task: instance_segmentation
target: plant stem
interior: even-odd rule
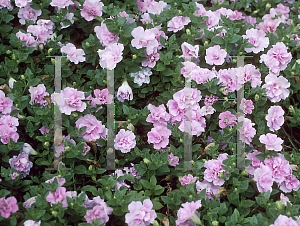
[[[295,146],[290,137],[287,133],[283,127],[284,134],[285,133],[293,147],[294,147],[295,150],[297,150],[296,146]]]

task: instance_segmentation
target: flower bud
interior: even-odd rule
[[[235,63],[233,64],[237,63],[237,59],[232,59],[232,63]]]
[[[94,181],[96,181],[96,178],[93,174],[92,179]]]
[[[26,118],[22,115],[20,115],[19,114],[18,119],[22,120]]]
[[[90,47],[90,43],[88,42],[85,43],[87,47]]]
[[[103,18],[99,16],[96,16],[96,19],[101,22],[103,21]]]
[[[186,31],[187,35],[191,35],[191,33],[190,29],[186,29]]]
[[[159,224],[155,219],[152,224],[154,226],[159,226]]]
[[[117,163],[118,165],[119,161],[118,159],[117,159],[115,159],[115,163]]]
[[[179,15],[182,15],[182,11],[180,10],[178,10]]]
[[[48,54],[52,54],[51,53],[53,50],[53,48],[51,48],[48,50]]]
[[[15,60],[16,58],[15,54],[12,54],[12,59]]]
[[[55,59],[51,58],[51,61],[54,65],[55,63]]]
[[[150,23],[148,19],[146,22],[146,25],[149,25]]]
[[[179,141],[179,142],[183,143],[183,139],[181,137]]]
[[[43,51],[44,47],[44,44],[43,43],[39,43],[38,46],[39,51]]]
[[[248,173],[248,169],[246,169],[242,171],[241,175],[247,175]]]
[[[290,105],[289,108],[289,112],[291,113],[295,113],[295,111],[292,105]]]
[[[257,14],[260,10],[258,9],[254,11],[253,10],[252,16]]]
[[[175,1],[174,6],[177,6],[177,3]]]
[[[92,171],[93,168],[91,164],[88,169],[90,171]]]
[[[137,55],[135,53],[133,56],[132,54],[132,59],[137,59]]]
[[[218,176],[220,178],[225,178],[224,173],[220,173],[219,171]]]
[[[259,95],[257,94],[255,94],[255,101],[258,101],[259,99]]]
[[[71,115],[75,117],[79,116],[78,115],[78,113],[76,112],[72,112],[72,114]]]
[[[281,201],[276,201],[277,208],[280,210],[282,209],[282,205]]]
[[[205,41],[204,44],[204,46],[208,46],[209,42],[208,44],[208,41]]]
[[[269,3],[267,3],[265,9],[266,11],[270,9],[271,8],[271,4]]]
[[[213,221],[212,224],[214,226],[218,226],[219,224],[219,222],[217,221]]]
[[[57,211],[53,211],[51,212],[54,217],[58,216],[57,215]]]
[[[44,142],[44,146],[49,147],[50,143],[48,142]]]
[[[143,160],[145,164],[149,164],[150,162],[150,160],[146,158],[143,159]]]
[[[12,51],[11,50],[7,50],[6,53],[7,55],[8,53],[8,55],[12,53]]]
[[[128,130],[133,131],[134,131],[135,128],[134,127],[130,122],[127,127]]]
[[[300,66],[300,59],[299,59],[297,60],[296,61]]]

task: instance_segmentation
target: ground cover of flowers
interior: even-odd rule
[[[165,0],[112,1],[106,0],[0,0],[0,114],[0,152],[1,164],[0,187],[0,225],[50,226],[69,225],[155,226],[236,225],[267,226],[300,225],[300,175],[297,168],[300,163],[300,112],[299,108],[300,90],[300,2],[291,0],[227,0],[211,1]],[[108,142],[112,136],[114,140],[115,158],[113,171],[107,168],[109,153]],[[62,114],[62,133],[55,125],[55,109]],[[108,122],[109,116],[115,120],[114,132]],[[245,145],[245,155],[237,156],[237,151]],[[61,90],[55,89],[54,80],[61,81]],[[61,60],[61,78],[55,69]],[[112,85],[116,93],[108,92]],[[109,106],[115,110],[108,113]]]

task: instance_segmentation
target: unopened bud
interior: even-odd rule
[[[259,95],[257,94],[255,94],[255,101],[258,101],[259,99]]]
[[[23,75],[21,75],[21,79],[23,79],[24,81],[25,77],[24,75]]]
[[[292,105],[290,106],[289,107],[289,112],[291,113],[295,113],[295,111]]]
[[[25,117],[23,115],[19,115],[18,118],[18,119],[23,120]]]
[[[68,146],[66,146],[65,149],[66,151],[70,151],[72,149]]]
[[[115,163],[117,163],[118,165],[119,161],[118,159],[117,159],[115,159]]]
[[[182,11],[180,10],[178,10],[179,15],[182,15]]]
[[[54,217],[58,216],[57,215],[57,211],[53,211],[51,212]]]
[[[87,47],[90,47],[90,43],[88,42],[85,43]]]
[[[269,3],[267,3],[265,8],[266,10],[266,11],[270,9],[271,8],[271,4]]]
[[[51,61],[54,65],[55,63],[55,59],[51,58]]]
[[[132,54],[132,59],[137,59],[137,55],[135,53],[133,56]]]
[[[213,221],[212,224],[214,226],[218,226],[219,224],[219,222],[217,221]]]
[[[282,209],[282,205],[281,201],[276,201],[277,208],[280,210]]]
[[[159,226],[159,224],[155,219],[152,224],[154,226]]]
[[[191,35],[191,33],[190,29],[186,29],[186,31],[187,35]]]
[[[96,181],[96,178],[93,174],[92,179],[94,181]]]
[[[148,19],[146,22],[146,25],[149,25],[150,23]]]
[[[49,142],[44,142],[44,146],[48,147],[50,145]]]
[[[242,171],[241,175],[247,175],[248,173],[248,169],[246,169]]]
[[[177,3],[175,1],[174,6],[177,6]]]
[[[44,44],[43,43],[39,43],[38,46],[39,51],[43,51],[44,47]]]
[[[143,160],[145,164],[149,164],[150,162],[150,160],[146,158],[143,159]]]
[[[78,113],[76,112],[72,112],[72,114],[71,115],[75,117],[79,116],[78,115]]]
[[[183,143],[183,139],[181,137],[179,141],[179,142]]]
[[[204,44],[204,46],[208,46],[209,42],[208,44],[208,41],[205,41]]]
[[[299,59],[297,60],[296,61],[300,66],[300,59]]]
[[[11,50],[7,50],[6,53],[7,55],[8,53],[8,55],[12,53],[12,51]]]
[[[219,171],[218,176],[220,178],[225,178],[224,173],[220,173]]]
[[[232,62],[232,63],[236,64],[234,63],[237,63],[237,59],[233,59]]]
[[[260,10],[258,9],[254,11],[253,11],[252,15],[256,15]]]
[[[90,171],[92,171],[93,168],[91,164],[88,169]]]
[[[15,60],[16,58],[15,54],[12,54],[12,59]]]
[[[48,50],[48,54],[52,54],[51,53],[53,50],[53,48],[51,48]]]

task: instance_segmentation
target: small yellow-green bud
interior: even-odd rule
[[[93,168],[91,164],[88,169],[90,171],[92,171]]]
[[[292,105],[290,105],[289,108],[289,112],[291,113],[295,113],[295,111]]]
[[[48,54],[50,54],[53,50],[53,48],[51,48],[48,50]]]
[[[281,201],[276,201],[277,208],[280,210],[282,209],[282,205]]]
[[[94,181],[96,181],[96,178],[93,174],[92,179]]]
[[[119,33],[122,33],[122,30],[120,28]]]
[[[149,25],[150,23],[148,19],[146,22],[146,25]]]
[[[43,51],[44,47],[44,44],[43,43],[39,43],[38,46],[39,51]]]
[[[288,211],[287,214],[287,216],[290,216],[291,214],[292,213]]]
[[[244,52],[239,52],[240,57],[243,53]]]
[[[143,160],[145,164],[149,164],[150,162],[150,160],[146,158],[143,159]]]
[[[50,145],[49,142],[44,142],[44,146],[48,147]]]
[[[191,195],[188,197],[191,199],[194,197]]]
[[[294,77],[295,73],[296,72],[291,72],[291,76],[292,74]]]
[[[12,53],[12,51],[11,50],[7,50],[6,53],[7,55],[8,53],[8,55]]]
[[[78,113],[76,112],[72,112],[72,114],[70,114],[74,117],[77,117],[78,115]]]
[[[15,54],[12,54],[12,59],[15,60],[16,58]]]
[[[229,132],[232,132],[233,129],[231,128],[229,128]]]
[[[178,10],[179,15],[182,15],[182,11],[180,10]]]
[[[212,224],[214,226],[218,226],[219,224],[219,222],[217,221],[213,221]]]
[[[21,120],[25,118],[23,115],[19,115],[18,118],[19,119]]]
[[[129,119],[126,121],[130,122],[132,120]]]
[[[175,1],[174,6],[177,6],[177,3]]]
[[[135,53],[133,56],[132,54],[132,59],[137,59],[137,55]]]
[[[220,178],[225,178],[224,175],[224,173],[220,173],[219,171],[218,176]]]
[[[115,159],[115,163],[117,163],[118,165],[119,161],[118,159],[117,159]]]
[[[205,41],[204,44],[204,46],[208,46],[209,42],[208,44],[208,41]]]
[[[183,143],[183,139],[181,137],[179,141],[179,142]]]
[[[66,151],[70,151],[72,149],[68,146],[66,146],[65,149]]]
[[[242,171],[241,175],[247,175],[248,173],[248,169],[246,169]]]
[[[299,59],[297,60],[296,61],[300,66],[300,59]]]
[[[57,215],[57,211],[53,211],[51,212],[54,217],[58,216]]]
[[[234,63],[237,63],[237,59],[233,59],[232,62],[232,63],[236,64]]]
[[[57,176],[60,178],[62,178],[62,175],[60,174]]]
[[[259,95],[257,94],[255,94],[255,101],[258,101],[259,99]]]
[[[271,8],[271,4],[269,3],[267,3],[265,8],[266,10],[266,11],[270,9]]]
[[[90,47],[90,43],[88,42],[85,43],[87,47]]]
[[[20,63],[20,61],[18,60],[15,62]]]
[[[155,219],[152,224],[154,226],[159,226],[159,224]]]
[[[54,65],[55,63],[55,59],[53,58],[51,58],[51,61]]]
[[[59,19],[59,16],[56,16],[57,19]]]
[[[103,80],[103,83],[107,83],[106,80]]]
[[[186,29],[186,31],[187,35],[191,35],[191,33],[190,29]]]

